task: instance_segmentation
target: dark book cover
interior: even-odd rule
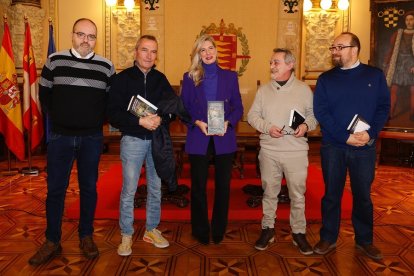
[[[290,113],[289,123],[289,127],[295,130],[296,130],[299,125],[305,122],[305,116],[304,116],[298,111],[294,109],[292,109]]]
[[[138,117],[144,117],[150,114],[155,114],[158,108],[140,95],[135,95],[133,96],[132,96],[130,101],[128,105],[127,111],[131,112],[133,114]]]

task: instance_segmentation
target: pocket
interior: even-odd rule
[[[52,132],[50,132],[49,137],[49,142],[51,141],[55,141],[62,137],[62,136],[63,135]]]

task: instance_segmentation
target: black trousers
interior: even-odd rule
[[[189,159],[191,167],[191,214],[192,234],[197,237],[208,238],[210,233],[206,187],[207,185],[209,165],[213,162],[215,167],[215,185],[214,202],[211,225],[211,231],[212,237],[222,237],[225,233],[228,220],[230,185],[231,176],[234,153],[217,155],[215,154],[213,138],[211,137],[208,150],[206,155],[198,155],[190,154]]]

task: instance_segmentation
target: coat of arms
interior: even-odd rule
[[[246,37],[242,32],[242,28],[236,28],[232,22],[227,27],[222,18],[219,27],[212,23],[208,26],[203,26],[200,35],[207,34],[211,35],[214,39],[216,43],[218,52],[218,63],[221,68],[226,69],[232,70],[237,72],[239,77],[242,76],[245,71],[250,58],[249,52],[248,41]],[[237,53],[238,45],[240,42],[242,53],[240,54]],[[238,69],[236,69],[237,63],[237,59],[241,59],[241,64]]]

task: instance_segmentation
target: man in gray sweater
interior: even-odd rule
[[[306,238],[305,197],[308,162],[308,152],[309,148],[306,136],[307,131],[315,129],[317,125],[313,112],[313,94],[308,85],[296,78],[294,74],[295,58],[289,49],[273,49],[273,54],[270,61],[271,81],[259,88],[248,114],[248,121],[250,125],[260,132],[260,150],[259,157],[262,185],[264,191],[262,203],[263,210],[262,227],[261,235],[254,246],[259,250],[266,250],[269,243],[273,242],[275,233],[274,228],[279,193],[281,189],[281,182],[284,175],[286,179],[290,200],[290,223],[292,230],[293,245],[298,246],[300,252],[305,255],[313,254],[313,251]],[[293,109],[303,115],[305,120],[295,128],[289,126],[290,113]]]

